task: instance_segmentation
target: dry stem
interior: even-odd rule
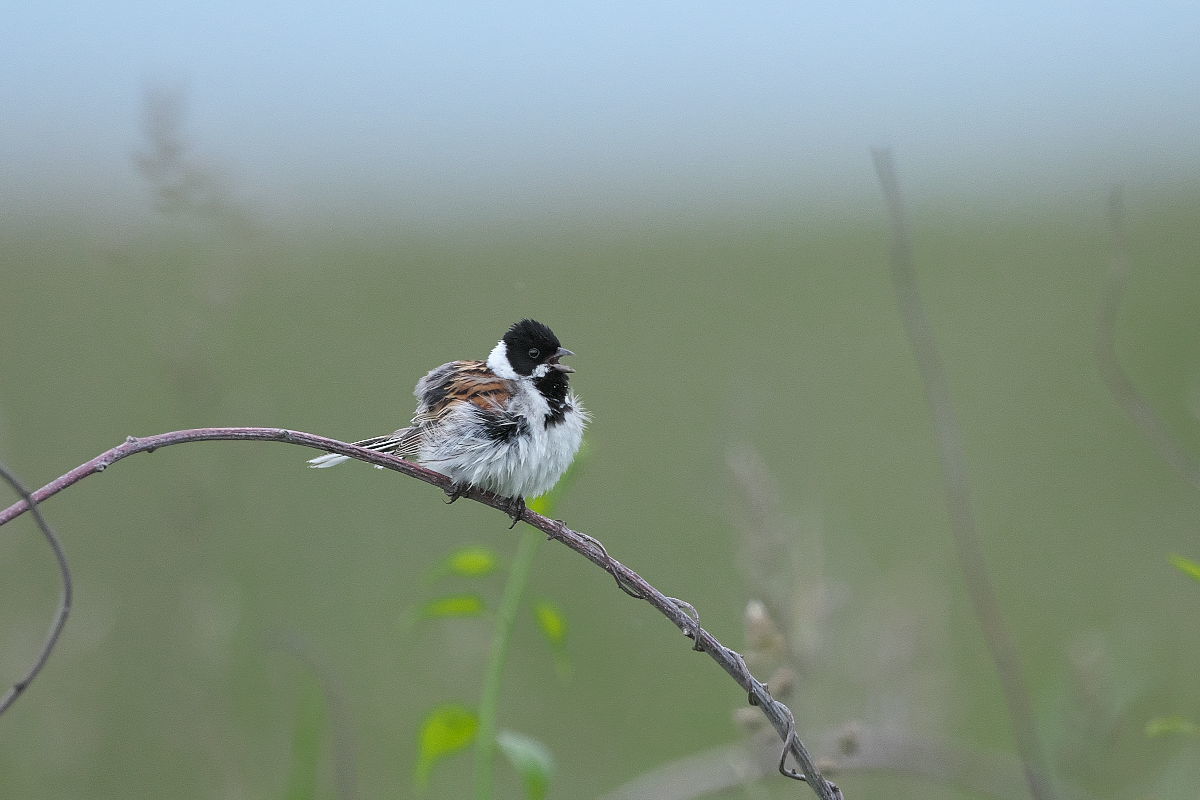
[[[919,293],[906,213],[892,157],[889,150],[875,150],[872,157],[893,224],[892,273],[899,309],[918,367],[932,416],[934,435],[939,451],[953,540],[966,587],[1001,682],[1013,730],[1014,741],[1025,768],[1030,794],[1037,800],[1048,800],[1052,797],[1020,660],[1004,621],[987,566],[973,513],[966,454],[947,379],[931,326]]]

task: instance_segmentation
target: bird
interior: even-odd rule
[[[550,327],[528,317],[512,324],[484,361],[469,360],[451,361],[433,369],[417,382],[414,392],[419,404],[409,426],[390,434],[361,440],[353,444],[379,453],[392,453],[447,475],[453,481],[447,492],[451,504],[469,485],[509,499],[504,508],[516,524],[525,509],[525,498],[538,496],[550,490],[568,469],[580,447],[589,415],[569,386],[568,375],[576,370],[559,360],[576,354],[562,346]],[[307,461],[311,468],[328,468],[351,459],[347,456],[329,453]]]

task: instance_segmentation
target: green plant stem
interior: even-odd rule
[[[544,537],[539,531],[528,531],[522,536],[504,588],[500,604],[478,711],[478,725],[475,756],[475,800],[492,800],[492,778],[497,730],[497,712],[503,671],[517,613],[530,573],[535,554]]]

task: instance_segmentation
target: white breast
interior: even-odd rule
[[[587,416],[574,394],[567,396],[571,409],[558,424],[546,427],[545,420],[550,408],[529,380],[517,380],[518,388],[510,402],[510,410],[526,420],[526,430],[521,434],[500,442],[489,439],[479,424],[477,414],[468,406],[459,407],[439,427],[439,434],[426,443],[417,460],[456,480],[486,489],[502,496],[532,498],[544,493],[554,486],[570,465],[581,444]]]

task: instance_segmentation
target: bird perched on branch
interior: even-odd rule
[[[414,392],[419,404],[410,426],[385,435],[359,441],[354,444],[381,453],[392,453],[447,475],[455,482],[449,492],[452,503],[467,484],[511,499],[507,509],[515,524],[524,509],[524,498],[538,496],[553,487],[569,466],[579,449],[588,415],[569,388],[568,374],[575,370],[559,360],[571,354],[545,324],[526,318],[511,326],[484,361],[452,361],[433,369],[417,383]],[[346,456],[329,453],[308,461],[312,468],[327,468],[350,459]]]

